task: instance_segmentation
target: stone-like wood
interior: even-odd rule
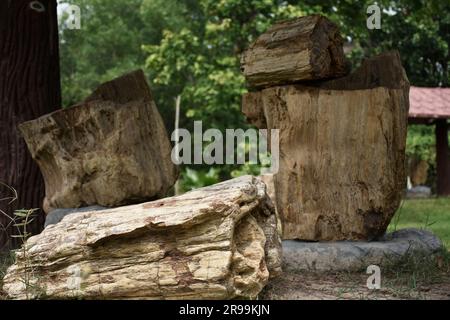
[[[121,299],[198,299],[255,298],[271,276],[277,275],[281,270],[281,241],[277,232],[276,219],[273,205],[266,193],[264,182],[248,175],[178,196],[146,203],[104,210],[70,214],[57,224],[49,226],[39,235],[27,240],[25,253],[18,250],[16,263],[8,269],[3,288],[10,298],[21,299],[28,297],[23,280],[28,269],[32,287],[28,292],[29,298],[42,294],[48,298]]]
[[[261,128],[280,129],[280,171],[275,177],[275,186],[277,206],[283,225],[283,238],[288,239],[319,240],[371,240],[383,234],[399,205],[405,185],[405,150],[409,101],[409,84],[397,52],[390,52],[365,61],[355,73],[344,78],[323,82],[311,82],[308,86],[294,85],[280,86],[246,94],[243,99],[243,111],[249,121]]]
[[[47,213],[55,208],[74,208],[93,205],[98,205],[110,207],[147,201],[164,197],[177,178],[178,170],[171,160],[171,145],[163,122],[154,102],[143,72],[139,70],[125,75],[102,85],[89,97],[83,102],[75,106],[57,111],[34,120],[21,124],[20,128],[33,157],[38,164],[44,176],[46,192],[44,208]]]
[[[343,76],[348,73],[349,67],[343,52],[343,42],[337,26],[326,18],[319,15],[312,15],[281,22],[274,25],[257,39],[241,57],[241,68],[249,86],[254,87],[265,87],[295,82],[302,80],[309,80],[329,78]]]

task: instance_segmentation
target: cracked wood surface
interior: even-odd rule
[[[97,205],[112,207],[164,198],[178,177],[178,170],[171,160],[171,145],[163,122],[154,102],[143,72],[139,70],[124,75],[101,85],[84,102],[66,109],[62,109],[39,118],[19,125],[33,157],[38,164],[44,176],[46,196],[44,200],[44,209],[47,213],[58,208],[73,208]]]
[[[345,59],[343,51],[343,40],[340,35],[338,27],[326,18],[319,15],[312,15],[280,22],[274,25],[266,32],[257,38],[244,53],[241,58],[241,68],[249,86],[253,88],[258,88],[289,83],[305,80],[322,79],[343,76],[348,73],[349,66]]]
[[[407,126],[409,83],[397,52],[390,52],[364,61],[361,67],[349,76],[335,80],[297,85],[278,86],[246,94],[243,98],[243,111],[250,122],[260,128],[280,129],[280,168],[275,180],[277,208],[280,215],[285,239],[320,240],[371,240],[383,234],[399,205],[405,185],[405,150]]]
[[[68,215],[58,224],[49,226],[40,234],[29,239],[26,244],[28,259],[18,250],[16,263],[8,269],[3,288],[10,298],[21,299],[27,297],[23,280],[25,269],[31,274],[31,283],[40,290],[32,291],[32,296],[42,295],[49,298],[120,299],[202,299],[255,298],[268,281],[269,277],[277,275],[281,270],[281,246],[277,228],[274,208],[265,190],[265,183],[249,175],[204,188],[195,190],[183,195],[131,206]]]

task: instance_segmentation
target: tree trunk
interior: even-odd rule
[[[178,169],[171,160],[171,146],[165,126],[154,102],[143,71],[138,70],[121,76],[100,86],[83,102],[69,108],[65,108],[19,125],[32,156],[40,166],[45,182],[46,193],[43,208],[46,213],[59,208],[75,208],[94,205],[113,207],[164,198],[178,177]]]
[[[449,153],[448,130],[448,124],[446,119],[436,120],[436,127],[435,131],[436,137],[436,154],[437,176],[437,194],[441,196],[450,196],[450,160]]]
[[[243,111],[251,123],[261,128],[280,129],[280,162],[279,171],[275,176],[275,186],[277,206],[283,225],[283,238],[288,239],[317,240],[371,240],[383,234],[399,205],[405,185],[405,152],[407,125],[409,84],[397,53],[388,53],[363,62],[362,66],[352,74],[344,78],[318,83],[313,86],[290,85],[274,87],[246,94],[243,99]]]
[[[6,201],[0,201],[0,209],[11,218],[15,209],[41,208],[44,195],[44,184],[38,166],[33,162],[23,139],[21,138],[17,127],[19,123],[36,118],[60,107],[61,101],[60,94],[58,32],[56,4],[56,0],[41,0],[42,8],[35,5],[32,9],[30,0],[2,0],[0,4],[0,163],[0,181],[13,188],[17,191],[17,200],[10,204]],[[9,236],[15,232],[13,228],[9,227],[0,231],[0,250],[17,246],[18,241],[14,241]],[[33,233],[41,232],[45,219],[42,210],[28,228]],[[0,198],[11,197],[12,193],[10,189],[0,185]],[[11,220],[1,213],[0,222],[5,228]]]
[[[281,272],[281,243],[277,230],[274,208],[261,180],[250,176],[246,176],[189,192],[183,195],[126,207],[70,214],[57,224],[47,227],[41,234],[29,239],[24,250],[17,253],[16,263],[9,268],[4,280],[3,290],[13,299],[37,298],[41,294],[50,298],[115,299],[213,299],[240,298],[255,298],[271,277]],[[28,290],[23,278],[30,280]]]
[[[249,86],[253,88],[259,88],[296,82],[302,80],[313,80],[343,76],[348,73],[349,68],[343,52],[343,42],[337,26],[326,18],[319,15],[312,15],[278,23],[273,26],[256,40],[242,56],[241,63],[241,68]]]

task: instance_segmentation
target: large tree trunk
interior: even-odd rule
[[[371,240],[383,234],[400,202],[405,185],[405,152],[407,125],[409,84],[397,53],[388,53],[365,61],[356,72],[346,77],[309,86],[291,85],[268,88],[258,92],[247,93],[243,100],[243,110],[250,122],[262,128],[280,129],[280,161],[279,172],[275,177],[277,207],[283,224],[283,238],[288,239],[319,240]]]
[[[131,206],[88,212],[70,214],[57,224],[49,226],[40,234],[29,239],[24,250],[18,251],[16,263],[9,269],[4,281],[4,291],[12,298],[20,299],[37,297],[42,294],[50,298],[116,299],[132,298],[147,299],[202,299],[255,298],[270,278],[281,271],[281,243],[277,230],[273,205],[265,191],[265,185],[258,179],[249,175],[204,188],[195,190],[183,195]]]
[[[0,208],[7,216],[12,216],[15,209],[22,208],[40,208],[44,197],[44,184],[38,167],[31,158],[24,141],[20,136],[17,125],[22,122],[39,117],[60,107],[59,57],[56,0],[41,0],[44,10],[37,10],[30,7],[31,0],[18,0],[8,1],[2,0],[0,6],[0,182],[17,190],[17,200],[11,204],[4,200],[0,202]],[[17,246],[17,241],[13,241],[9,236],[16,231],[10,227],[3,229],[10,223],[10,219],[0,212],[0,224],[4,227],[0,231],[0,250]],[[39,210],[37,218],[27,227],[31,232],[36,233],[41,231],[45,220],[43,212]],[[0,188],[0,199],[13,196],[13,192],[2,184]]]

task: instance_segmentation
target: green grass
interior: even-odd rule
[[[407,228],[420,228],[428,230],[437,235],[444,243],[447,249],[450,249],[450,198],[432,198],[428,199],[411,199],[403,200],[401,205],[391,222],[391,223],[388,229],[390,231]]]
[[[4,299],[5,297],[4,293],[2,292],[2,288],[3,284],[2,280],[6,273],[7,268],[12,264],[13,264],[14,260],[13,254],[9,252],[0,252],[0,300]]]

